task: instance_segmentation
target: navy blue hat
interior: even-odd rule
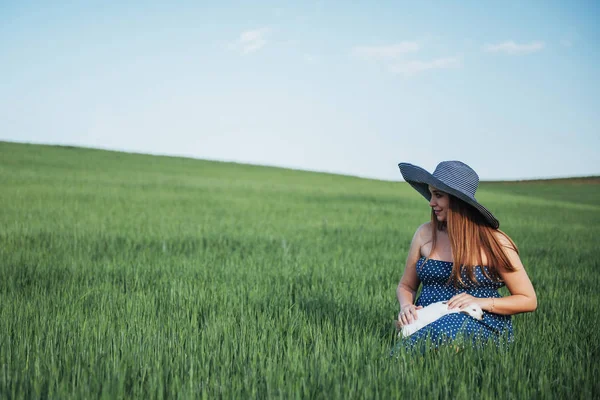
[[[442,191],[450,194],[462,200],[479,211],[490,225],[495,229],[499,229],[499,221],[483,206],[475,199],[475,193],[478,187],[479,182],[479,178],[475,171],[467,165],[459,161],[442,161],[436,168],[433,174],[420,167],[407,163],[402,163],[398,164],[401,173],[405,181],[425,197],[430,202],[431,196],[428,187],[430,185]]]

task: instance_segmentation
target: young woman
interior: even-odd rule
[[[512,340],[512,325],[510,315],[533,311],[538,307],[535,291],[519,257],[517,247],[510,237],[500,230],[498,220],[474,198],[479,182],[478,175],[467,165],[458,161],[446,161],[440,163],[432,175],[422,168],[406,163],[400,163],[399,168],[405,180],[428,200],[431,208],[431,221],[420,226],[414,235],[407,258],[405,270],[397,288],[397,296],[400,306],[399,321],[401,325],[409,324],[418,317],[416,310],[437,301],[448,301],[449,308],[460,308],[475,302],[484,310],[484,318],[480,321],[462,313],[456,313],[445,316],[408,337],[405,344],[412,346],[424,338],[430,338],[435,347],[444,342],[453,340],[461,333],[480,343],[493,338],[496,342],[502,337]],[[505,297],[499,296],[498,289],[505,285],[511,294]],[[419,284],[423,285],[419,298],[414,302]]]

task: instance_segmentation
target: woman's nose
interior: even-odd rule
[[[434,199],[433,195],[429,203],[431,207],[434,207],[436,203],[435,203]]]

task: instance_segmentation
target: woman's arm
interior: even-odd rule
[[[515,271],[508,271],[498,270],[499,273],[511,295],[498,299],[494,299],[490,307],[493,306],[493,310],[486,310],[494,313],[508,315],[526,312],[531,312],[537,310],[537,297],[533,286],[516,251],[512,248],[505,248],[506,253],[515,269]]]
[[[498,238],[503,246],[511,264],[515,267],[514,271],[499,270],[498,272],[510,293],[510,296],[499,298],[475,298],[465,293],[457,295],[450,299],[448,303],[449,308],[460,308],[472,302],[476,302],[483,310],[497,314],[508,315],[535,311],[537,307],[537,299],[535,291],[522,263],[519,256],[510,243],[503,235],[499,235]]]
[[[420,283],[416,270],[416,264],[421,255],[421,247],[423,243],[424,231],[426,231],[428,224],[424,224],[418,228],[413,237],[406,260],[405,269],[402,277],[397,287],[396,292],[401,311],[398,316],[398,319],[403,325],[412,323],[417,317],[416,309],[418,309],[414,304],[416,293]]]

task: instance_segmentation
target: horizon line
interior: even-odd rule
[[[258,167],[283,169],[287,170],[303,172],[309,172],[376,181],[396,183],[407,183],[401,177],[397,180],[378,178],[367,176],[354,175],[340,172],[323,170],[301,168],[281,165],[256,163],[244,161],[204,158],[181,154],[152,152],[143,152],[131,150],[107,147],[102,147],[74,144],[57,143],[24,141],[17,141],[4,139],[0,139],[0,143],[6,143],[55,147],[75,148],[91,150],[114,152],[129,154],[160,157],[181,158],[202,161],[226,163]],[[480,180],[480,183],[524,182],[534,181],[532,182],[559,180],[586,179],[600,179],[600,173],[596,174],[588,175],[552,176],[540,176],[508,179],[506,178],[484,180]]]

